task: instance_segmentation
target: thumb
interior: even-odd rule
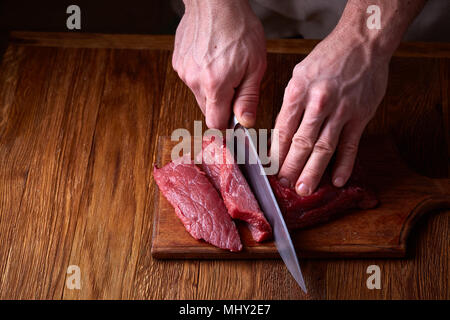
[[[256,115],[257,107],[259,101],[259,97],[260,79],[255,77],[251,77],[249,78],[245,78],[240,85],[236,90],[234,103],[233,110],[240,124],[246,127],[253,127],[255,123],[256,119]]]

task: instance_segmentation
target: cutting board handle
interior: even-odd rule
[[[450,208],[450,194],[444,194],[440,195],[434,195],[424,199],[420,202],[417,205],[411,212],[408,217],[402,229],[400,234],[399,243],[402,249],[406,249],[406,243],[410,233],[414,226],[421,217],[427,213],[430,213],[436,210],[444,210]],[[444,183],[449,183],[450,179],[441,179],[447,181]]]

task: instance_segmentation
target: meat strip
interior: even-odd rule
[[[177,215],[186,229],[194,239],[201,239],[217,247],[234,251],[240,251],[243,247],[235,224],[230,217],[225,206],[223,201],[214,187],[202,171],[191,161],[188,163],[181,158],[176,161],[171,162],[159,169],[155,165],[153,175],[158,186],[162,193],[175,209]]]
[[[258,242],[266,240],[272,237],[272,229],[261,210],[255,197],[246,180],[235,161],[231,153],[226,146],[223,139],[219,140],[217,136],[208,136],[203,138],[202,151],[201,155],[202,159],[201,167],[206,174],[220,193],[223,199],[228,212],[232,218],[242,220],[247,223],[253,239]]]
[[[366,187],[362,170],[358,162],[355,166],[353,173],[346,185],[340,188],[334,186],[331,181],[330,169],[327,169],[317,189],[313,194],[303,197],[298,195],[294,188],[285,187],[280,184],[278,179],[274,176],[270,176],[269,180],[282,212],[283,212],[287,226],[290,230],[309,227],[326,222],[332,219],[336,218],[352,209],[358,208],[363,209],[373,208],[378,204],[378,200],[372,191]]]

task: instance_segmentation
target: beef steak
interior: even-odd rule
[[[282,212],[285,218],[286,224],[290,230],[309,227],[325,222],[342,214],[354,208],[367,209],[375,207],[378,201],[373,192],[366,187],[361,167],[357,162],[350,180],[341,188],[335,187],[331,182],[331,178],[330,169],[327,169],[317,189],[313,194],[303,197],[298,195],[294,188],[285,187],[280,184],[278,178],[270,175],[269,180]]]
[[[172,162],[159,169],[155,165],[153,175],[158,186],[162,193],[175,209],[177,215],[184,225],[187,231],[196,239],[202,239],[214,246],[232,251],[240,251],[242,246],[236,226],[229,215],[223,201],[214,187],[205,175],[192,161],[181,158]]]
[[[234,159],[231,153],[226,146],[224,140],[214,136],[207,136],[203,138],[201,157],[201,166],[221,195],[228,210],[228,212],[232,218],[242,220],[246,222],[254,240],[260,242],[271,238],[272,234],[272,230],[270,225],[264,216],[247,182]]]

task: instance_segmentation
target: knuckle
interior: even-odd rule
[[[219,81],[217,79],[211,78],[207,80],[206,80],[203,85],[204,85],[205,89],[210,92],[214,92],[217,91],[220,85]]]
[[[257,95],[259,91],[259,83],[257,83],[253,81],[249,81],[241,84],[238,89],[238,94],[253,94]]]
[[[244,88],[238,92],[236,100],[240,103],[244,103],[257,104],[259,100],[259,93],[258,88],[257,88],[253,86],[249,86]]]
[[[291,80],[288,84],[285,90],[285,95],[284,93],[285,99],[289,102],[291,102],[298,99],[300,97],[301,91],[299,86]]]
[[[293,76],[297,76],[302,72],[303,68],[302,64],[300,63],[296,65],[293,70]]]
[[[327,107],[325,103],[319,102],[315,102],[315,103],[308,106],[307,108],[310,109],[310,110],[312,114],[317,116],[325,114],[327,111]]]
[[[320,179],[322,175],[322,172],[321,172],[317,169],[313,167],[305,167],[305,168],[302,173],[302,176],[306,176],[315,181],[321,180]]]
[[[308,152],[309,152],[313,149],[314,145],[313,141],[310,139],[302,135],[296,133],[292,139],[292,143],[295,148]]]
[[[349,120],[352,114],[351,110],[348,107],[344,106],[340,106],[336,109],[335,114],[335,119],[341,122],[348,120]]]
[[[291,161],[288,160],[284,162],[280,171],[281,174],[282,172],[282,175],[287,177],[289,178],[293,178],[292,175],[297,175],[296,179],[298,176],[298,165],[295,163]],[[293,180],[295,180],[294,178]]]
[[[315,145],[314,147],[314,151],[321,154],[326,155],[332,155],[334,151],[334,148],[332,144],[327,141],[323,140],[318,140]]]
[[[191,87],[194,87],[197,83],[198,82],[196,74],[192,72],[186,72],[188,73],[184,73],[184,79],[186,84]]]
[[[172,58],[172,66],[175,72],[178,72],[177,60],[174,55]]]
[[[206,90],[210,92],[216,92],[221,84],[221,83],[220,79],[213,73],[209,71],[205,71],[202,76],[202,85],[205,89]]]
[[[329,97],[329,90],[323,85],[320,85],[312,87],[310,92],[311,96],[319,100],[324,100]]]
[[[185,84],[189,86],[188,81],[187,83],[186,78],[184,72],[183,72],[180,70],[178,70],[177,73],[179,77]]]
[[[279,127],[278,129],[277,127],[277,132],[278,140],[279,144],[286,144],[290,142],[290,138],[287,130],[283,127]]]
[[[257,104],[259,100],[259,97],[257,93],[250,92],[246,92],[239,95],[238,99],[240,103],[246,103],[253,104]]]
[[[327,103],[329,100],[329,94],[325,89],[321,88],[312,88],[310,92],[310,98],[312,111],[317,114],[319,114],[323,113],[327,111]]]
[[[354,142],[350,142],[343,144],[341,148],[342,148],[342,151],[345,155],[350,156],[356,155],[356,154],[358,150],[358,144]]]

